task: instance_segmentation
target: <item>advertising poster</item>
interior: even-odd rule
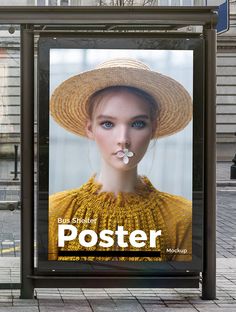
[[[49,122],[48,203],[47,207],[48,233],[47,261],[114,261],[191,262],[193,255],[193,210],[192,206],[193,178],[193,50],[173,50],[113,49],[51,48],[49,58],[49,84],[50,88],[49,113]]]

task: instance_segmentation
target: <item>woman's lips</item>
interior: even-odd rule
[[[116,152],[117,157],[118,157],[120,158],[124,156],[124,152],[123,151],[120,151]]]
[[[119,156],[124,153],[123,150],[119,150],[114,153],[111,154],[113,155],[115,155]]]

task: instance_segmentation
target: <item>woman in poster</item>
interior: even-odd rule
[[[76,189],[68,190],[51,195],[49,201],[49,260],[87,260],[152,261],[192,261],[192,211],[191,202],[182,197],[162,192],[154,188],[147,176],[138,176],[138,165],[145,154],[151,140],[162,137],[171,135],[185,128],[192,118],[192,99],[184,87],[174,79],[150,70],[145,64],[133,59],[113,59],[102,64],[97,68],[80,74],[64,81],[54,92],[51,99],[50,108],[53,118],[60,126],[73,133],[95,141],[101,154],[101,166],[100,171],[92,176],[87,183]],[[97,256],[61,255],[61,252],[69,252],[90,251],[121,251],[120,256]],[[128,251],[138,252],[133,256],[122,256],[122,252]],[[145,257],[139,257],[138,251],[146,251]],[[149,251],[156,251],[156,256],[148,256]]]

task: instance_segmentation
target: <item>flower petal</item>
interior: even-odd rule
[[[123,158],[123,162],[124,164],[128,164],[129,162],[129,158],[125,155]]]
[[[134,155],[134,153],[130,151],[127,153],[128,158],[129,157],[133,157]]]

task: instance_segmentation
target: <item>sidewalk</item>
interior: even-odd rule
[[[21,312],[76,312],[100,312],[112,311],[129,312],[134,311],[143,312],[160,312],[164,311],[168,312],[180,311],[189,312],[200,311],[222,312],[226,311],[231,312],[236,312],[236,263],[235,258],[217,258],[217,300],[202,301],[200,297],[201,295],[201,289],[171,289],[141,288],[117,288],[101,289],[103,288],[77,289],[36,289],[35,292],[36,299],[30,300],[25,300],[19,299],[20,290],[0,290],[0,312],[6,312],[10,311]],[[19,277],[19,258],[16,257],[11,269],[6,269],[6,261],[9,267],[9,259],[1,258],[0,265],[0,276],[7,279],[10,275],[12,282],[17,281]]]

